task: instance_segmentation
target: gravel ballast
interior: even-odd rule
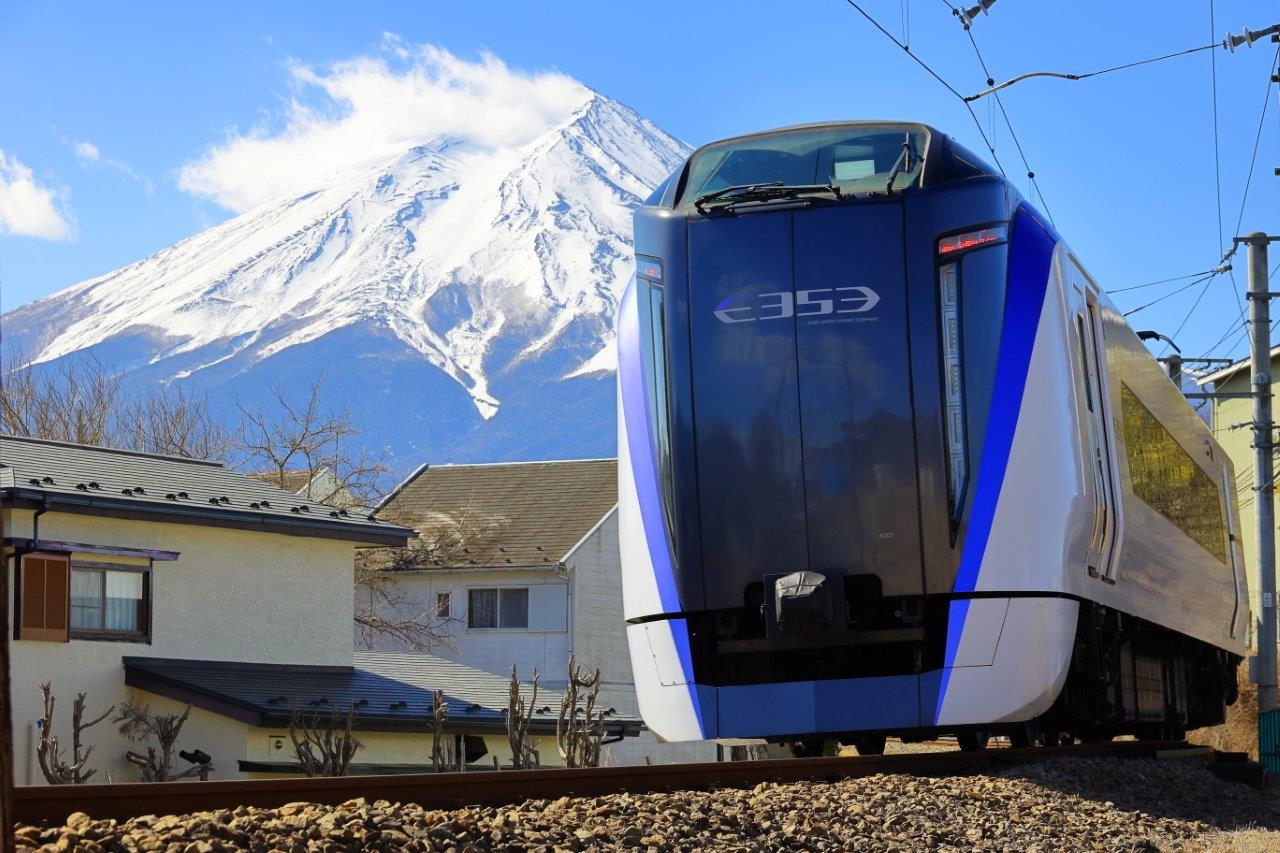
[[[146,816],[120,823],[75,814],[61,827],[18,827],[18,845],[53,850],[201,851],[242,850],[585,850],[608,849],[754,850],[1017,850],[1021,851],[1280,850],[1280,819],[1276,797],[1215,777],[1193,760],[1069,759],[1016,766],[985,775],[939,778],[881,775],[830,783],[761,784],[752,789],[611,796],[527,802],[511,807],[479,807],[445,811],[357,798],[335,807],[296,802],[276,809],[241,808],[180,816]]]

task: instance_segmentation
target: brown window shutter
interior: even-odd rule
[[[68,556],[43,554],[23,555],[21,562],[20,590],[21,610],[18,639],[64,642],[69,641],[69,583],[70,561]]]

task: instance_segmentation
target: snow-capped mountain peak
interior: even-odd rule
[[[553,399],[555,386],[597,379],[611,367],[612,315],[620,289],[631,269],[630,210],[688,154],[688,148],[617,101],[589,91],[585,101],[559,124],[527,144],[498,149],[448,137],[426,140],[376,165],[331,174],[321,185],[271,201],[130,265],[15,310],[5,319],[7,332],[37,362],[88,350],[145,381],[188,382],[210,391],[244,392],[289,380],[305,369],[370,370],[385,378],[368,393],[415,398],[419,388],[401,387],[401,377],[411,376],[449,397],[423,367],[440,372],[465,393],[481,422],[472,424],[459,412],[399,411],[427,435],[378,427],[392,445],[481,448],[483,440],[469,434],[503,410],[508,396],[520,397],[538,384]],[[520,440],[510,447],[495,445],[494,457],[521,455]],[[441,421],[466,426],[460,434],[442,439]]]

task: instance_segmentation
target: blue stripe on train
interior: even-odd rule
[[[1007,291],[991,407],[968,527],[953,592],[966,593],[974,591],[994,520],[997,504],[1001,493],[1024,394],[1030,361],[1049,279],[1052,256],[1059,237],[1032,207],[1021,205],[1012,220]],[[949,611],[945,661],[932,703],[934,723],[938,721],[946,694],[952,665],[957,653],[969,607],[969,599],[952,600]],[[922,709],[930,707],[926,702],[933,679],[921,679]]]

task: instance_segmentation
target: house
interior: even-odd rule
[[[250,476],[297,496],[335,506],[350,508],[359,506],[361,502],[353,495],[344,482],[337,477],[329,467],[321,467],[313,472],[308,470],[265,471],[249,472]]]
[[[355,759],[367,771],[425,764],[430,750],[431,694],[444,690],[450,711],[445,730],[471,763],[509,762],[505,723],[506,681],[450,662],[375,653],[355,655],[351,641],[353,567],[356,549],[405,545],[414,532],[368,515],[305,500],[214,463],[0,435],[0,511],[11,623],[10,678],[18,784],[42,782],[33,754],[42,712],[39,684],[51,680],[56,698],[55,733],[69,744],[71,706],[76,693],[86,693],[89,719],[132,696],[165,714],[193,706],[178,745],[212,755],[215,779],[297,771],[289,756],[288,721],[294,706],[314,715],[356,706],[359,739],[365,746]],[[136,770],[124,758],[127,750],[145,751],[104,722],[86,732],[100,779],[137,780]],[[541,719],[531,726],[544,763],[557,763],[551,725]],[[615,715],[606,722],[614,737],[636,731],[638,723]],[[547,692],[545,702],[555,708],[560,696]]]
[[[1253,497],[1255,458],[1253,444],[1253,400],[1248,397],[1216,397],[1211,400],[1211,426],[1217,440],[1232,461],[1235,472],[1234,490],[1239,511],[1238,529],[1241,540],[1252,613],[1258,618],[1263,613],[1258,565],[1256,509]],[[1244,359],[1200,377],[1197,382],[1201,389],[1228,394],[1247,394],[1252,391],[1250,360]],[[1276,389],[1275,378],[1280,367],[1280,346],[1270,351],[1271,388],[1274,396]],[[1250,625],[1249,644],[1254,645],[1255,627]]]
[[[397,568],[397,580],[417,605],[431,607],[455,648],[434,648],[433,653],[498,675],[509,673],[513,664],[526,679],[536,667],[544,685],[558,690],[565,685],[570,652],[587,668],[601,671],[601,705],[628,719],[638,715],[623,616],[617,514],[617,460],[586,460],[422,466],[382,501],[376,511],[379,516],[417,530],[421,536],[409,550],[422,549],[422,557]],[[648,732],[606,749],[606,760],[612,764],[718,760],[716,743],[660,744]]]

